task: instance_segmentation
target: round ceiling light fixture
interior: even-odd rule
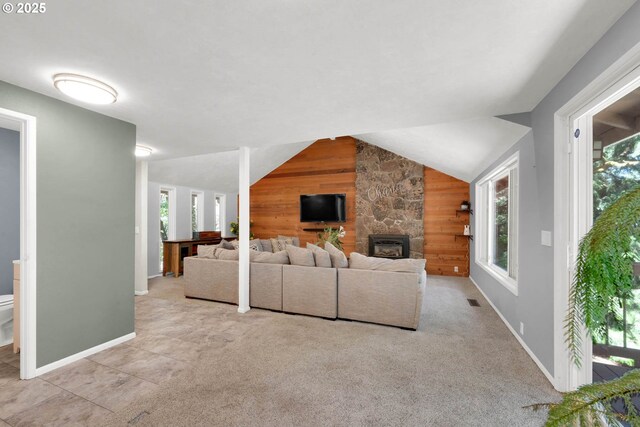
[[[117,91],[109,85],[95,79],[79,75],[67,73],[61,73],[53,76],[53,82],[55,87],[64,94],[78,100],[89,103],[96,104],[110,104],[116,102],[118,95]]]
[[[153,150],[149,147],[144,146],[140,145],[136,145],[135,152],[135,156],[138,157],[149,157],[152,153]]]

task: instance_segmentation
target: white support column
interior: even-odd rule
[[[250,151],[248,147],[239,147],[239,209],[238,213],[239,219],[239,296],[239,302],[238,313],[245,313],[250,310],[249,301],[250,256],[249,252],[250,220],[250,203],[249,199],[250,189]]]
[[[147,255],[148,243],[147,239],[148,219],[148,161],[139,159],[136,163],[135,202],[135,295],[146,295],[148,292],[148,264]]]

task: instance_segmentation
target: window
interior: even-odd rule
[[[476,184],[476,238],[475,261],[492,275],[509,290],[517,295],[518,255],[517,257],[518,220],[518,155],[517,152]]]
[[[214,209],[215,207],[214,230],[217,231],[222,231],[222,225],[224,222],[224,203],[225,199],[224,195],[215,194],[215,198]]]
[[[160,193],[160,249],[159,253],[160,261],[160,270],[164,269],[163,268],[163,252],[164,246],[163,242],[169,239],[169,190],[161,190]]]
[[[191,196],[191,226],[192,232],[196,232],[204,230],[203,220],[204,216],[203,192],[198,192],[192,191]]]

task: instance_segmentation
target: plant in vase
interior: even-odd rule
[[[317,244],[323,247],[326,242],[330,243],[337,248],[341,250],[343,249],[341,239],[345,237],[346,232],[343,226],[338,227],[340,228],[335,229],[331,227],[326,227],[322,232],[318,233],[318,240]]]
[[[607,325],[613,318],[619,319],[624,301],[631,297],[635,279],[632,263],[640,261],[636,248],[640,232],[640,185],[622,196],[601,213],[591,229],[580,242],[574,280],[570,291],[568,312],[565,322],[566,341],[573,361],[578,368],[582,363],[581,345],[585,336],[584,326],[591,337],[598,337],[605,333]],[[617,379],[583,386],[572,392],[565,393],[561,402],[532,405],[534,409],[549,408],[547,426],[581,426],[618,425],[621,420],[632,426],[640,426],[640,416],[631,399],[640,394],[640,369],[634,369]],[[612,402],[619,399],[623,400],[626,410],[624,414],[614,412]]]
[[[235,222],[230,222],[230,229],[231,233],[237,236],[239,235],[239,221]],[[254,233],[250,231],[249,235],[250,239],[254,239]],[[250,229],[253,225],[253,220],[250,220]]]

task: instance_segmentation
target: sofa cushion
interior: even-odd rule
[[[285,240],[288,242],[290,241],[292,243],[289,243],[295,246],[300,247],[300,241],[299,237],[295,236],[290,236],[292,237],[279,235],[278,234],[277,239],[281,240]]]
[[[330,255],[331,263],[333,268],[348,268],[349,264],[345,254],[330,243],[325,241],[324,248]]]
[[[260,239],[254,239],[249,241],[249,246],[250,250],[257,251],[263,251],[262,245]],[[235,240],[231,242],[233,249],[238,249],[239,247],[239,240]]]
[[[315,262],[313,252],[309,249],[304,248],[300,248],[290,244],[286,244],[286,251],[289,257],[290,263],[293,265],[313,267],[315,266]]]
[[[250,262],[258,263],[279,264],[288,264],[290,263],[288,254],[286,250],[274,253],[268,252],[262,252],[254,251],[250,252]]]
[[[272,248],[272,252],[278,252],[284,250],[286,250],[286,246],[287,244],[291,244],[292,246],[293,242],[292,239],[285,239],[271,238],[270,240]]]
[[[260,239],[261,247],[262,245],[262,250],[265,252],[273,252],[272,244],[270,239]]]
[[[216,244],[217,245],[198,245],[197,248],[197,256],[201,258],[207,258],[214,259],[215,257],[215,250],[220,246]]]
[[[332,267],[331,259],[329,254],[330,253],[316,245],[310,243],[306,243],[307,249],[311,250],[314,256],[315,266],[319,267],[330,268]]]
[[[365,256],[356,252],[352,252],[349,261],[349,268],[367,270],[374,270],[394,272],[402,272],[415,273],[421,275],[424,270],[425,270],[426,260],[422,259],[412,259],[408,258],[402,259],[392,259],[372,257]]]
[[[239,251],[234,249],[217,248],[215,252],[215,256],[217,259],[224,260],[238,260],[239,258]]]

